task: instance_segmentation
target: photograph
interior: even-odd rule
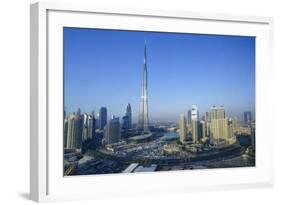
[[[63,148],[63,176],[68,176],[133,173],[206,169],[237,168],[256,167],[255,148],[256,74],[256,38],[252,36],[220,35],[193,33],[187,33],[123,30],[69,27],[63,27],[63,106]]]

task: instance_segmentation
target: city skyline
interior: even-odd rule
[[[149,112],[151,121],[176,121],[180,113],[185,113],[195,104],[199,107],[200,117],[210,110],[212,105],[224,105],[229,111],[228,116],[237,116],[242,121],[243,111],[250,111],[255,117],[255,40],[251,37],[217,36],[204,35],[122,31],[88,29],[64,28],[64,62],[65,106],[68,114],[73,112],[80,108],[84,112],[91,113],[94,108],[96,114],[101,107],[106,107],[109,115],[123,116],[125,112],[125,106],[130,102],[132,109],[132,116],[133,122],[137,121],[139,110],[139,98],[142,78],[144,38],[147,40],[147,53],[149,72],[148,79],[149,95]]]

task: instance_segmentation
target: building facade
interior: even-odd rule
[[[188,110],[187,113],[187,121],[188,125],[191,125],[192,120],[191,115],[191,110]]]
[[[105,137],[105,141],[107,144],[111,144],[119,142],[121,139],[121,127],[120,123],[119,118],[113,116],[109,121],[105,127],[104,129]]]
[[[138,129],[140,130],[144,133],[148,133],[149,131],[149,126],[148,107],[148,79],[147,62],[146,45],[145,43],[144,53],[144,57],[143,74],[142,91],[141,95],[140,106],[139,120],[138,125]]]
[[[186,140],[187,136],[187,132],[186,119],[184,115],[185,114],[181,114],[179,120],[179,132],[180,142],[184,143]]]
[[[205,120],[207,123],[210,119],[209,116],[209,112],[206,112],[205,115]]]
[[[221,105],[221,107],[217,107],[213,106],[210,112],[210,142],[213,144],[220,144],[221,142],[232,143],[236,141],[235,139],[233,125],[232,120],[230,120],[226,117],[225,110]]]
[[[199,126],[199,121],[197,119],[193,119],[195,120],[192,120],[192,137],[193,143],[198,143],[199,141],[199,131],[200,133]]]
[[[75,114],[71,114],[68,118],[67,134],[66,141],[66,148],[69,149],[81,149],[82,143],[83,124],[83,118],[79,115]]]
[[[82,138],[84,142],[85,141],[93,139],[95,135],[95,120],[94,116],[88,114],[84,114],[82,115],[83,117],[83,134]]]
[[[122,124],[122,128],[125,129],[131,129],[132,127],[132,111],[131,106],[128,102],[128,104],[126,108],[126,112],[124,117],[123,115],[122,122],[123,120]]]
[[[196,105],[193,105],[192,107],[191,114],[191,118],[192,122],[194,120],[199,120],[199,111]]]
[[[64,146],[63,144],[64,148],[66,148],[67,144],[67,139],[68,125],[68,121],[65,117],[64,120],[64,137],[63,142]]]
[[[207,137],[206,126],[206,121],[200,121],[200,126],[199,130],[200,130],[199,134],[200,138],[206,138]]]
[[[105,107],[101,107],[99,111],[99,129],[103,129],[107,123],[107,108]]]

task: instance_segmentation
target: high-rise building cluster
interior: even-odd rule
[[[76,113],[73,113],[67,116],[64,113],[64,147],[67,149],[81,149],[84,141],[85,142],[89,141],[95,138],[96,132],[97,130],[103,133],[103,138],[105,143],[109,144],[119,142],[121,139],[121,129],[132,129],[132,111],[129,103],[126,108],[125,117],[124,115],[122,125],[120,122],[119,118],[114,116],[109,120],[107,120],[107,107],[101,107],[96,118],[94,111],[90,114],[85,113],[81,114],[80,108]]]
[[[81,114],[81,110],[79,108],[77,112],[77,113],[70,114],[67,118],[64,119],[64,144],[65,148],[70,149],[81,149],[82,147],[82,143],[85,141],[93,139],[95,135],[95,117],[91,115],[84,113],[86,114]]]
[[[226,117],[225,109],[221,106],[219,107],[213,106],[210,111],[205,113],[200,121],[198,106],[193,105],[191,110],[188,110],[187,115],[187,124],[183,113],[180,117],[179,124],[179,134],[181,142],[185,142],[187,138],[187,126],[191,132],[192,138],[193,143],[197,143],[201,140],[202,141],[208,141],[213,144],[217,145],[223,142],[226,143],[234,143],[236,140],[234,133],[235,128],[238,126],[238,122],[237,118],[231,119]]]
[[[104,142],[108,144],[118,143],[121,139],[121,129],[128,130],[133,128],[132,123],[132,109],[130,103],[128,103],[125,110],[125,115],[119,118],[114,116],[108,120],[108,113],[106,107],[101,107],[96,117],[94,112],[91,114],[84,113],[82,114],[80,109],[75,113],[66,116],[65,110],[64,113],[64,147],[70,149],[81,149],[83,142],[88,141],[95,138],[96,133],[102,133]],[[187,120],[184,114],[180,115],[179,122],[179,138],[182,143],[188,140],[188,135],[191,134],[193,143],[204,142],[208,141],[212,144],[217,145],[221,143],[234,143],[236,140],[235,133],[238,129],[241,133],[241,127],[239,127],[239,123],[237,118],[232,119],[227,117],[224,107],[213,106],[210,111],[202,114],[200,119],[198,106],[192,105],[191,109],[187,111]],[[142,134],[140,135],[151,134],[149,126],[148,97],[148,80],[147,51],[145,43],[144,52],[143,75],[142,82],[140,104],[140,112],[139,112],[137,128]],[[248,126],[244,129],[253,129],[251,112],[244,112],[244,123]]]
[[[76,114],[70,114],[67,118],[64,109],[64,122],[65,120],[64,129],[64,147],[70,149],[80,149],[83,142],[94,138],[96,129],[103,132],[103,137],[105,142],[109,144],[119,142],[121,138],[121,129],[132,129],[132,109],[130,104],[128,103],[125,114],[122,118],[122,125],[120,122],[119,118],[114,116],[109,120],[107,120],[107,115],[108,115],[106,107],[101,107],[96,118],[94,112],[90,115],[85,113],[86,114],[81,114],[80,107]],[[139,120],[138,125],[138,129],[144,133],[149,133],[148,102],[148,89],[147,84],[148,80],[147,73],[147,64],[146,47],[145,43],[144,54],[143,77],[140,106]]]

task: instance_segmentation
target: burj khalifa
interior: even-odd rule
[[[143,74],[143,78],[141,95],[140,106],[139,120],[138,125],[138,129],[142,131],[144,133],[149,133],[149,126],[148,107],[148,88],[147,83],[148,79],[147,66],[147,61],[146,48],[146,44],[145,42],[144,53],[144,57]]]

